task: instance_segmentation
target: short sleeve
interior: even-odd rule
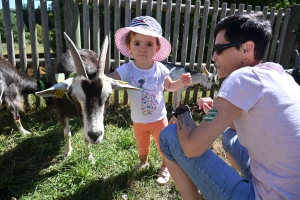
[[[162,62],[157,62],[157,67],[159,67],[159,70],[160,68],[162,74],[164,78],[165,79],[168,75],[169,77],[170,71],[164,64],[160,63]]]
[[[259,101],[262,96],[263,92],[263,85],[259,78],[251,68],[252,67],[246,67],[235,71],[231,74],[224,80],[220,89],[216,97],[221,97],[226,99],[234,105],[247,112]]]

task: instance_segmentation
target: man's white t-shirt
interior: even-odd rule
[[[226,78],[222,84],[217,96],[224,98],[243,110],[234,122],[237,132],[238,138],[241,144],[248,149],[250,159],[250,169],[253,175],[253,182],[256,199],[300,199],[300,88],[291,76],[285,73],[281,65],[273,63],[265,63],[252,67],[244,67],[235,71]]]

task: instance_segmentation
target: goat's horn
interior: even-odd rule
[[[204,66],[203,67],[205,71],[205,73],[209,75],[210,74],[208,70],[207,69],[206,65]]]
[[[109,42],[109,37],[108,34],[105,38],[101,48],[101,53],[99,57],[98,68],[98,75],[103,75],[104,73],[106,61],[107,54]]]
[[[74,61],[76,68],[76,73],[81,76],[83,76],[87,78],[89,76],[87,76],[83,62],[75,45],[66,33],[64,31],[64,35],[65,39],[70,51]]]

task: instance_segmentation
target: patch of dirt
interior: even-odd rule
[[[228,160],[225,155],[225,152],[222,146],[222,141],[219,137],[212,145],[211,148],[215,153],[229,165],[230,165]]]

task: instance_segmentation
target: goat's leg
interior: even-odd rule
[[[65,152],[64,156],[65,158],[71,155],[72,151],[71,140],[71,133],[69,125],[69,118],[67,117],[65,117],[64,122],[64,136],[66,143],[65,148]]]
[[[176,109],[178,105],[176,104],[178,104],[177,101],[177,91],[173,92],[174,96],[173,94],[172,108],[174,112],[175,110]]]
[[[85,146],[85,152],[88,157],[89,160],[94,161],[94,158],[90,149],[90,144],[85,138],[84,136],[83,138]]]
[[[30,132],[24,129],[21,123],[21,121],[18,108],[14,106],[12,104],[6,108],[11,112],[11,113],[14,120],[14,122],[16,125],[20,133],[25,134],[30,134]]]

